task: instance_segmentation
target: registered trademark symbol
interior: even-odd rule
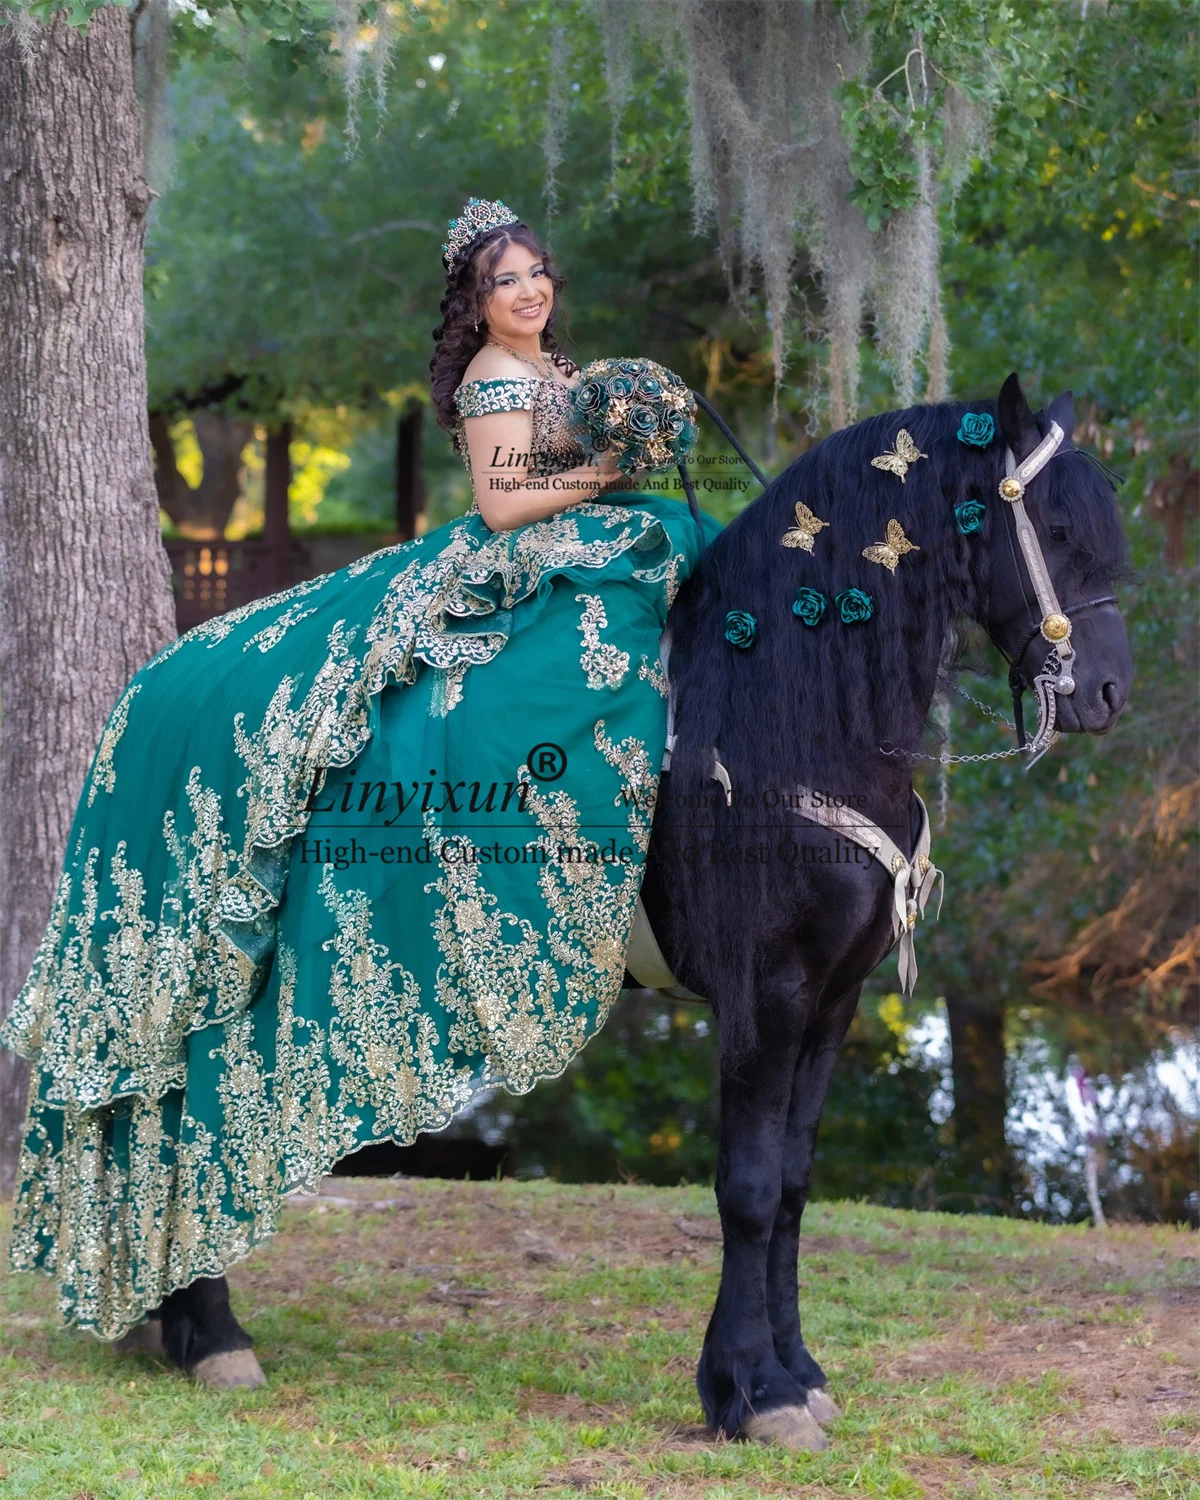
[[[539,781],[552,782],[559,780],[564,774],[567,766],[566,751],[560,746],[552,742],[540,742],[528,752],[526,759],[531,775]]]

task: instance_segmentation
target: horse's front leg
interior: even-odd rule
[[[796,1061],[784,1143],[780,1199],[767,1256],[767,1302],[776,1353],[781,1364],[807,1393],[807,1406],[819,1423],[830,1422],[840,1414],[826,1391],[826,1376],[803,1342],[798,1305],[798,1252],[800,1224],[809,1193],[818,1127],[832,1073],[861,992],[861,984],[855,986],[827,1012],[813,1019],[802,1038]]]
[[[730,1437],[776,1440],[801,1449],[825,1446],[820,1428],[805,1406],[805,1393],[777,1357],[767,1302],[767,1252],[780,1204],[782,1160],[800,1036],[787,1033],[787,1020],[796,1012],[793,1004],[762,1005],[762,1033],[755,1051],[733,1068],[722,1059],[720,1141],[716,1185],[724,1242],[722,1272],[718,1297],[707,1329],[697,1375],[697,1389],[710,1427]]]
[[[252,1338],[239,1324],[232,1311],[227,1280],[223,1277],[199,1278],[168,1296],[161,1307],[162,1337],[167,1355],[198,1383],[218,1389],[261,1386],[267,1383],[252,1348]]]

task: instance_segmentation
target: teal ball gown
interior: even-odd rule
[[[602,1025],[621,988],[626,947],[640,888],[665,737],[667,692],[657,653],[670,602],[720,525],[659,494],[625,493],[504,532],[491,532],[476,508],[436,530],[204,623],[173,642],[134,676],[108,718],[79,799],[47,930],[0,1039],[32,1061],[30,1099],[10,1253],[12,1268],[53,1274],[63,1320],[115,1340],[179,1286],[223,1272],[278,1227],[284,1195],[313,1188],[340,1158],[370,1142],[440,1129],[486,1088],[522,1093],[562,1071]],[[532,379],[470,382],[458,391],[460,455],[464,416],[521,406],[533,412],[532,474],[551,475],[583,461],[567,430],[564,385]]]

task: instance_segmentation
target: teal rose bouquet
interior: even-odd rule
[[[694,397],[680,376],[649,359],[608,359],[593,361],[583,367],[581,377],[571,394],[573,436],[594,454],[611,452],[620,470],[627,475],[641,469],[662,469],[688,460],[693,453],[697,434]]]

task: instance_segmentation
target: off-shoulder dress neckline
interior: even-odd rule
[[[568,379],[560,380],[554,378],[535,375],[526,376],[508,375],[501,376],[479,377],[462,381],[456,390],[456,394],[468,386],[477,385],[510,383],[540,383],[565,386],[571,388],[579,382]]]

